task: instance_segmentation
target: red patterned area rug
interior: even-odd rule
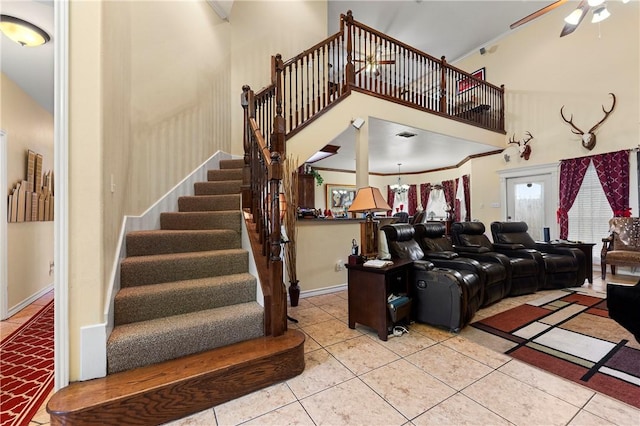
[[[575,382],[634,406],[640,408],[640,345],[628,331],[609,318],[605,299],[574,292],[553,291],[539,299],[470,324],[483,333],[473,340],[481,343],[491,341],[492,348],[501,347],[511,357]]]
[[[0,349],[0,426],[20,426],[28,424],[50,393],[54,385],[54,301],[46,305],[33,317],[1,342]]]

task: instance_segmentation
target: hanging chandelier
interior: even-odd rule
[[[409,191],[409,185],[405,184],[402,184],[401,179],[400,172],[400,168],[402,163],[398,163],[398,175],[397,184],[390,185],[390,189],[396,194],[403,194]]]

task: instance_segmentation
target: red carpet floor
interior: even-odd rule
[[[27,425],[50,393],[54,385],[54,302],[52,301],[46,305],[32,318],[0,343],[0,426],[18,426]]]
[[[524,362],[575,382],[634,406],[640,408],[640,345],[630,333],[608,317],[606,299],[575,293],[559,291],[553,294],[471,324],[475,328],[491,335],[491,340],[502,339],[501,347],[510,347],[505,353]],[[482,344],[482,338],[477,342]]]

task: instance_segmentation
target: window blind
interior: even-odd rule
[[[602,247],[602,238],[609,236],[609,226],[608,222],[613,216],[613,212],[607,200],[593,164],[590,163],[575,201],[568,213],[569,221],[569,226],[568,239],[592,243],[596,243],[593,249],[593,258],[599,260]]]

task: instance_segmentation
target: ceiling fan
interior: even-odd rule
[[[397,62],[393,59],[382,59],[382,49],[378,46],[374,51],[375,53],[366,54],[359,59],[354,59],[354,62],[362,63],[362,65],[359,69],[355,71],[355,74],[365,71],[372,74],[377,78],[380,74],[380,65],[391,65]]]
[[[575,31],[592,7],[593,11],[592,23],[598,23],[608,18],[610,14],[606,7],[605,0],[581,0],[576,9],[564,19],[565,24],[559,36],[562,37],[568,35]],[[535,19],[553,10],[567,2],[569,0],[558,0],[546,6],[510,25],[510,29],[514,29]],[[629,0],[622,0],[623,4],[629,2]]]

